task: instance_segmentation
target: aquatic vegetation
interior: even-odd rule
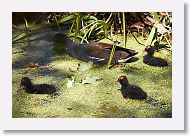
[[[95,13],[69,13],[62,17],[58,17],[48,25],[39,29],[39,26],[35,25],[33,26],[32,31],[27,31],[27,35],[22,31],[14,30],[13,35],[12,70],[12,117],[15,118],[172,118],[172,63],[171,44],[168,48],[159,45],[166,45],[172,39],[168,38],[166,42],[158,36],[156,42],[155,41],[155,30],[151,35],[152,26],[150,25],[146,28],[150,32],[148,41],[152,43],[158,43],[158,49],[153,55],[168,61],[168,66],[164,67],[153,67],[143,63],[144,50],[147,40],[142,36],[138,36],[131,30],[125,32],[127,36],[125,40],[122,31],[122,26],[125,25],[127,30],[137,20],[132,20],[131,15],[137,19],[140,13],[105,13],[107,14]],[[117,65],[110,66],[101,64],[84,63],[77,59],[68,55],[63,52],[57,52],[52,49],[51,44],[54,33],[59,31],[50,28],[53,26],[58,27],[64,22],[70,22],[69,28],[63,31],[65,31],[79,43],[81,42],[86,43],[96,41],[114,44],[115,39],[128,48],[133,49],[139,53],[136,56],[136,61],[128,62]],[[119,89],[121,88],[115,81],[122,75],[126,75],[131,84],[138,84],[148,95],[147,99],[142,101],[123,98]],[[33,84],[51,84],[58,88],[60,93],[58,96],[46,94],[31,94],[27,93],[19,86],[20,82],[23,77],[31,77]],[[171,23],[168,19],[171,15],[167,15],[166,19],[160,18],[164,25],[164,28],[170,27]],[[30,46],[22,39],[30,38]],[[126,22],[122,21],[122,16],[125,16]],[[162,33],[160,25],[157,30]],[[149,14],[148,14],[150,20],[154,17]],[[30,24],[28,24],[26,29],[30,29]],[[112,31],[111,29],[111,25],[115,25]],[[111,40],[106,39],[107,35]],[[114,53],[114,48],[113,48],[112,57]],[[112,58],[108,59],[110,63]],[[97,37],[93,35],[97,33]],[[21,33],[20,36],[16,34]],[[54,17],[56,14],[52,14]],[[147,22],[151,24],[151,21]]]

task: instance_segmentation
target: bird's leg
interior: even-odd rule
[[[112,63],[115,65],[118,65],[119,63],[117,59],[113,60],[112,59]]]

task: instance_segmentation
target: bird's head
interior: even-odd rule
[[[146,46],[147,47],[143,50],[146,52],[148,53],[146,54],[153,55],[155,51],[155,47],[151,45],[150,45]]]
[[[129,84],[128,80],[126,76],[120,76],[117,81],[118,82],[122,85],[123,84]]]
[[[53,36],[52,44],[52,48],[54,49],[58,48],[56,49],[60,48],[65,49],[65,47],[66,47],[72,42],[67,35],[66,35],[62,33],[58,33]]]
[[[20,87],[22,87],[22,86],[26,88],[30,88],[32,85],[32,84],[31,80],[27,77],[23,77],[21,80]]]

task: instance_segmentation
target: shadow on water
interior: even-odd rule
[[[12,67],[15,68],[23,67],[25,64],[32,63],[37,63],[40,65],[46,65],[50,62],[52,57],[56,55],[58,55],[52,48],[51,46],[53,37],[54,34],[58,32],[54,31],[50,30],[52,29],[47,29],[38,34],[31,36],[30,39],[31,41],[29,46],[27,42],[15,44],[13,46],[13,62]],[[65,33],[68,30],[62,30],[61,32]],[[63,53],[59,55],[63,55],[65,53]]]

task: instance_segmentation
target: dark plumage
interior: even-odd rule
[[[121,85],[121,89],[120,90],[124,98],[137,99],[146,99],[147,97],[147,93],[143,91],[140,87],[133,85],[129,85],[129,83],[126,77],[127,76],[121,76],[119,77],[117,83],[118,81]]]
[[[25,77],[21,79],[21,83],[20,86],[23,86],[27,93],[38,94],[52,94],[56,92],[56,88],[52,85],[45,84],[33,85],[31,81],[28,77]]]
[[[64,34],[60,33],[56,34],[55,34],[53,38],[53,43],[52,47],[54,48],[58,45],[60,45],[64,46],[65,49],[68,54],[78,59],[85,61],[93,61],[94,63],[101,64],[105,64],[108,62],[113,45],[105,43],[93,42],[94,43],[82,44],[74,43],[73,41],[69,39],[69,37]],[[123,48],[119,46],[116,46],[115,52],[114,56],[112,60],[112,64],[116,64],[121,62],[125,62],[138,53],[134,50]]]
[[[155,51],[156,50],[154,46],[148,45],[145,49],[145,51],[148,53],[144,56],[143,61],[144,63],[148,65],[153,66],[161,67],[168,66],[168,65],[167,61],[161,58],[155,57],[153,56]]]

